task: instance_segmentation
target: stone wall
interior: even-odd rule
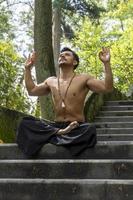
[[[114,89],[113,92],[109,93],[103,94],[92,93],[88,98],[86,102],[84,111],[85,115],[86,121],[90,122],[94,122],[93,121],[95,117],[98,113],[101,108],[104,104],[105,101],[122,100],[127,99],[127,97],[116,89]]]
[[[92,93],[89,97],[87,101],[86,102],[84,112],[86,121],[91,122],[93,122],[93,120],[100,109],[104,103],[104,95],[102,94]]]
[[[3,107],[0,107],[0,139],[5,143],[9,142],[7,143],[15,142],[16,134],[16,132],[18,124],[22,118],[22,117],[26,116],[26,114],[13,110],[8,109]]]

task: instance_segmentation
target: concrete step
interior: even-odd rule
[[[55,159],[53,160],[1,160],[0,163],[0,179],[3,178],[24,178],[29,179],[33,178],[33,179],[37,178],[52,179],[85,179],[133,179],[133,160],[126,160],[122,159],[122,160],[90,160],[91,159],[83,160],[67,160],[61,159],[59,160]]]
[[[133,106],[125,105],[127,106],[102,106],[101,110],[102,109],[104,111],[124,111],[133,110]]]
[[[95,122],[105,122],[103,123],[108,122],[133,122],[133,116],[100,116],[95,118]]]
[[[69,150],[65,149],[64,147],[52,145],[53,144],[48,144],[44,145],[40,152],[36,158],[41,159],[133,159],[133,141],[99,141],[95,147],[96,148],[89,148],[86,150],[80,155],[75,157],[70,154]],[[0,159],[25,159],[24,155],[22,153],[18,148],[16,144],[2,144],[4,145],[0,145]]]
[[[48,145],[43,147],[39,155],[41,159],[42,158],[52,158],[57,157],[66,159],[67,158],[75,158],[80,159],[78,158],[89,159],[111,159],[115,158],[120,159],[129,159],[133,158],[133,142],[131,141],[110,141],[101,141],[100,143],[99,141],[95,148],[89,148],[85,151],[79,156],[75,157],[71,157],[71,156],[68,150],[64,151],[66,150],[62,147],[51,146],[51,144]]]
[[[99,114],[103,116],[96,117],[95,122],[97,128],[98,138],[98,142],[95,148],[87,149],[79,156],[73,157],[67,149],[63,147],[50,144],[45,144],[37,156],[28,160],[18,148],[17,144],[0,144],[0,200],[45,200],[43,199],[52,200],[108,200],[133,200],[133,132],[133,101],[109,101],[111,102],[106,102]]]
[[[133,198],[133,180],[116,180],[100,179],[102,180],[95,179],[91,180],[85,179],[63,179],[65,180],[59,179],[6,179],[0,179],[0,199],[3,200],[45,200],[43,199],[52,200],[69,200],[67,199],[74,200],[119,200],[132,200]]]
[[[99,116],[115,116],[113,117],[118,116],[133,116],[133,111],[129,111],[131,110],[127,111],[101,111],[99,112]]]
[[[94,121],[94,123],[97,129],[98,128],[133,128],[133,122],[97,122],[95,123]]]
[[[133,134],[98,134],[97,137],[98,141],[133,141]]]
[[[130,106],[128,105],[133,105],[133,101],[131,100],[122,100],[120,101],[106,101],[105,104],[107,106],[120,106],[125,105]]]
[[[129,134],[133,134],[133,128],[97,128],[97,134],[126,134],[124,135]]]

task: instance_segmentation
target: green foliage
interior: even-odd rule
[[[102,12],[105,12],[105,10],[97,1],[85,0],[64,0],[66,1],[60,0],[53,0],[53,7],[56,7],[60,9],[61,10],[62,18],[61,17],[62,32],[66,38],[70,39],[74,38],[74,33],[77,28],[82,22],[86,16],[94,22],[97,23],[99,23],[99,19]]]
[[[133,47],[133,28],[131,27],[129,27],[123,34],[112,46],[112,62],[114,74],[114,77],[116,77],[115,84],[120,90],[124,92],[128,91],[129,87],[133,84]]]
[[[100,78],[103,77],[101,61],[100,63],[98,57],[98,52],[99,52],[102,46],[109,46],[111,50],[111,60],[112,68],[114,76],[114,84],[116,88],[123,92],[127,92],[129,88],[133,83],[133,75],[132,77],[133,71],[133,28],[130,23],[126,23],[128,24],[126,27],[125,31],[116,30],[115,28],[111,31],[103,29],[105,28],[105,23],[102,24],[98,26],[96,26],[87,20],[86,20],[80,28],[81,31],[76,32],[76,37],[73,41],[73,45],[77,47],[75,48],[77,49],[81,59],[81,63],[79,69],[76,70],[79,72],[86,72],[92,74],[96,77]]]
[[[15,50],[15,46],[11,40],[13,40],[15,36],[15,30],[17,29],[13,29],[14,25],[12,22],[13,14],[11,8],[10,10],[10,5],[14,5],[11,3],[16,3],[14,2],[2,1],[0,5],[0,81],[0,105],[11,109],[15,109],[19,111],[28,112],[30,112],[31,106],[31,104],[27,97],[23,83],[23,69],[22,65],[23,59],[18,56]]]
[[[108,16],[110,16],[112,18],[120,18],[124,20],[128,18],[133,16],[133,11],[132,13],[133,5],[133,1],[131,0],[126,0],[118,1],[114,0],[116,1],[112,0],[114,1],[108,1],[108,11],[109,9]]]
[[[10,13],[11,15],[10,11],[8,11],[2,6],[0,6],[0,40],[7,38],[5,37],[12,38],[14,37],[13,31],[12,33],[11,27],[12,27],[9,21]]]
[[[16,53],[13,48],[12,44],[8,42],[0,42],[0,81],[1,79],[0,86],[0,105],[9,108],[14,109],[25,112],[29,110],[30,105],[28,101],[27,102],[26,97],[22,88],[22,86],[20,83],[20,78],[22,74],[22,73],[19,67],[21,66],[21,60]]]
[[[105,11],[106,10],[102,7],[100,7],[96,1],[84,0],[53,0],[53,6],[56,7],[60,7],[67,16],[67,13],[69,10],[72,16],[74,13],[78,13],[80,17],[81,16],[83,17],[85,16],[89,16],[91,18],[98,18],[100,17],[100,13],[101,11]]]
[[[86,19],[81,27],[81,30],[83,31],[77,31],[75,39],[73,40],[74,46],[76,46],[79,55],[81,59],[80,60],[80,66],[77,70],[81,73],[81,72],[90,73],[97,78],[97,77],[102,76],[102,70],[101,63],[98,58],[98,53],[100,49],[102,43],[101,38],[102,31],[101,26],[99,26],[93,25],[87,18],[87,21]]]
[[[106,14],[106,22],[108,18],[108,22],[109,20],[113,20],[114,24],[113,29],[116,28],[117,32],[119,30],[124,31],[127,27],[129,23],[130,25],[132,21],[133,24],[133,11],[132,13],[133,7],[133,1],[131,0],[124,0],[120,1],[114,0],[112,1],[107,1],[109,2],[108,7],[108,12]],[[104,17],[103,19],[105,20]]]

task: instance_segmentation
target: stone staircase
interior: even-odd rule
[[[45,145],[42,149],[37,158],[33,159],[26,159],[22,153],[21,153],[16,144],[4,144],[0,145],[0,200],[133,200],[133,101],[115,101],[111,102],[106,102],[99,114],[95,120],[98,136],[98,143],[94,149],[87,149],[83,154],[78,157],[72,157],[66,149],[49,144]]]

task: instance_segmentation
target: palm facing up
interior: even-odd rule
[[[104,63],[111,61],[110,60],[110,52],[109,48],[103,47],[101,52],[100,50],[99,56],[100,60]]]

